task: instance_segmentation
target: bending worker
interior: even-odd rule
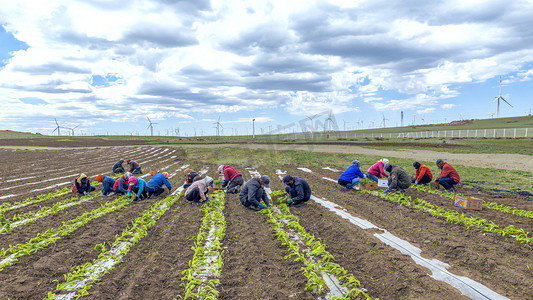
[[[289,195],[290,199],[287,199],[287,203],[289,206],[293,205],[297,207],[304,204],[310,199],[311,195],[311,190],[306,180],[302,178],[294,176],[294,178],[288,174],[283,177],[283,182],[285,186],[286,184],[285,190]]]
[[[157,197],[164,192],[164,189],[162,188],[163,184],[168,188],[169,195],[171,192],[172,188],[170,183],[167,178],[168,176],[168,172],[162,172],[162,173],[154,175],[151,180],[147,183],[147,187],[146,188],[148,193],[148,197],[151,198],[152,196]]]
[[[115,183],[113,187],[113,191],[118,195],[124,195],[129,192],[128,191],[129,183],[128,185],[129,178],[133,175],[129,172],[126,172],[125,174],[115,181]]]
[[[435,164],[441,169],[441,173],[435,180],[437,188],[439,184],[444,187],[446,191],[451,192],[455,190],[454,186],[460,182],[460,177],[457,171],[452,166],[445,162],[441,159],[438,159]]]
[[[222,186],[221,187],[223,190],[227,185],[227,189],[226,192],[229,193],[235,193],[233,194],[239,193],[239,188],[243,185],[244,181],[241,174],[233,167],[232,167],[228,165],[220,165],[218,169],[219,173],[224,175],[224,181]]]
[[[140,165],[136,162],[132,160],[128,159],[126,162],[130,167],[129,173],[130,172],[133,174],[142,174],[142,170]]]
[[[351,189],[360,183],[361,179],[367,178],[365,177],[367,176],[363,174],[360,169],[360,162],[357,160],[353,160],[352,165],[345,170],[341,175],[339,179],[338,180],[338,184],[347,188],[347,189]]]
[[[73,193],[81,196],[86,195],[90,195],[90,191],[95,191],[95,187],[94,187],[90,185],[90,181],[86,174],[81,174],[75,179],[73,187]]]
[[[384,191],[386,194],[390,189],[403,193],[406,189],[410,187],[411,183],[411,179],[408,173],[402,168],[398,166],[394,166],[389,163],[385,165],[385,170],[390,173],[388,181],[389,188]]]
[[[198,176],[198,174],[193,170],[189,168],[184,171],[185,175],[185,181],[183,187],[183,188],[187,188],[191,185],[194,180],[194,178]]]
[[[429,168],[425,165],[418,162],[414,162],[413,165],[416,170],[416,175],[412,183],[425,185],[431,182],[433,176]]]
[[[115,181],[116,180],[109,176],[103,176],[102,174],[98,174],[96,177],[96,181],[101,182],[102,184],[103,189],[102,191],[102,195],[111,195],[114,193],[113,188]]]
[[[123,166],[124,159],[121,159],[115,163],[112,168],[113,175],[114,174],[118,174],[126,172]]]
[[[136,194],[134,199],[132,200],[134,201],[143,200],[147,198],[148,197],[146,188],[146,181],[141,178],[138,178],[134,176],[131,176],[128,181],[129,182],[128,193],[128,197],[132,198],[131,197],[132,192]]]
[[[257,211],[262,209],[266,207],[270,207],[267,194],[264,188],[269,188],[269,184],[270,180],[268,176],[263,175],[259,178],[255,177],[246,182],[241,190],[239,195],[239,199],[242,205],[252,210]],[[261,202],[262,199],[265,204],[264,206]]]
[[[384,178],[388,177],[386,172],[385,172],[384,168],[386,164],[389,164],[389,160],[385,158],[383,158],[373,165],[368,169],[367,174],[368,179],[369,179],[375,182],[378,182],[379,178]]]
[[[196,180],[186,189],[185,196],[186,200],[193,202],[198,202],[200,203],[209,202],[207,195],[209,191],[208,186],[212,186],[214,180],[211,177],[207,176],[202,179]]]

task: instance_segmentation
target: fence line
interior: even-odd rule
[[[439,130],[439,131],[432,130],[400,133],[396,132],[371,133],[368,132],[364,133],[339,131],[331,132],[315,132],[287,134],[280,133],[272,135],[278,137],[278,139],[296,139],[310,139],[314,140],[321,139],[339,139],[374,138],[526,138],[533,137],[533,128],[488,128],[484,129]]]

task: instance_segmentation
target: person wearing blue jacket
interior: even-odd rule
[[[135,177],[136,176],[131,176],[129,179],[128,197],[132,198],[131,197],[132,192],[136,194],[136,195],[133,201],[143,200],[147,198],[148,196],[146,188],[146,184],[148,184],[143,179]]]
[[[363,174],[360,169],[360,162],[357,160],[353,160],[351,166],[349,167],[343,172],[338,180],[338,184],[347,188],[348,189],[353,189],[356,185],[360,183],[361,179],[367,178],[365,177],[367,176]]]
[[[108,176],[104,176],[101,174],[100,174],[96,176],[96,181],[101,182],[102,182],[102,188],[103,186],[102,195],[107,195],[113,193],[113,187],[115,183],[115,179],[112,179],[114,178]]]
[[[167,178],[168,176],[168,172],[164,172],[159,174],[155,174],[152,178],[147,184],[148,199],[152,197],[152,195],[156,198],[165,191],[162,187],[163,183],[168,189],[170,195],[171,192],[171,188],[172,189],[171,185]]]

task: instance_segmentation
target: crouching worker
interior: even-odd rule
[[[132,191],[135,195],[135,197],[132,201],[137,201],[146,199],[148,196],[146,188],[146,183],[142,178],[138,178],[134,176],[131,176],[128,181],[129,182],[128,193],[128,197],[132,198],[131,197]]]
[[[433,176],[429,168],[425,165],[418,162],[414,162],[413,165],[416,170],[416,174],[414,179],[412,182],[416,184],[426,185],[431,182]]]
[[[259,178],[253,178],[246,182],[241,190],[239,195],[239,199],[242,205],[254,211],[258,211],[266,207],[270,207],[267,194],[264,188],[269,188],[269,184],[270,180],[268,176],[264,175]],[[262,199],[265,204],[264,206],[261,202]]]
[[[126,172],[125,174],[115,181],[113,188],[114,193],[121,196],[127,194],[125,193],[128,193],[129,182],[128,184],[129,178],[133,175],[129,172]]]
[[[126,172],[123,166],[124,159],[121,159],[113,165],[112,170],[113,174],[118,174]]]
[[[385,164],[385,171],[389,172],[390,174],[388,179],[388,183],[389,187],[383,192],[387,193],[390,190],[395,190],[402,193],[408,188],[410,187],[411,183],[411,179],[408,173],[403,168],[389,164]]]
[[[147,183],[147,187],[146,188],[148,192],[148,197],[151,199],[152,195],[157,198],[158,196],[164,192],[164,189],[162,188],[163,184],[168,188],[169,195],[171,192],[172,188],[170,183],[167,178],[168,176],[168,172],[162,172],[164,173],[157,174],[153,176],[151,180]]]
[[[235,194],[239,193],[239,188],[243,185],[244,181],[241,174],[233,167],[232,167],[228,165],[220,165],[218,169],[219,173],[220,174],[224,174],[224,181],[222,186],[221,187],[223,190],[227,185],[227,188],[226,192]]]
[[[367,176],[363,174],[360,169],[360,162],[357,160],[353,160],[351,166],[347,168],[344,172],[340,177],[338,181],[338,184],[349,189],[351,189],[360,183],[361,179],[367,178],[365,177]]]
[[[310,199],[311,195],[311,190],[306,180],[302,178],[294,176],[294,178],[288,174],[283,177],[283,182],[285,186],[286,184],[285,190],[289,195],[289,199],[287,199],[287,203],[289,206],[293,205],[297,207],[303,205]]]
[[[200,202],[198,203],[210,202],[207,196],[209,189],[208,191],[208,186],[212,186],[214,179],[208,176],[207,176],[203,179],[200,179],[193,182],[185,192],[185,196],[186,200],[193,202]]]
[[[190,169],[187,169],[184,171],[185,175],[185,181],[183,187],[184,188],[188,188],[193,182],[195,177],[199,176],[198,175],[194,170]]]
[[[379,178],[387,178],[388,176],[384,169],[385,165],[389,164],[389,160],[385,158],[383,158],[373,165],[367,170],[367,178],[375,182],[378,182]]]
[[[456,169],[441,159],[438,159],[435,164],[441,169],[440,175],[435,179],[436,187],[440,184],[444,187],[446,191],[451,192],[455,190],[454,186],[460,182],[460,177]]]
[[[130,171],[133,174],[142,174],[142,170],[140,165],[136,162],[132,160],[128,159],[127,162],[127,163],[130,167],[129,173]]]
[[[102,191],[102,195],[108,195],[110,196],[115,193],[113,188],[115,183],[115,179],[112,179],[114,178],[108,176],[104,176],[101,174],[100,174],[96,176],[96,181],[103,183],[102,184],[103,189]]]
[[[86,195],[90,195],[90,191],[95,191],[95,187],[91,186],[89,178],[84,174],[83,173],[75,179],[73,187],[73,193],[78,195],[81,196]]]

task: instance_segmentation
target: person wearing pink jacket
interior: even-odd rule
[[[388,164],[389,160],[385,158],[383,158],[369,168],[367,172],[367,178],[377,183],[379,178],[387,178],[388,176],[384,169],[384,165]]]

